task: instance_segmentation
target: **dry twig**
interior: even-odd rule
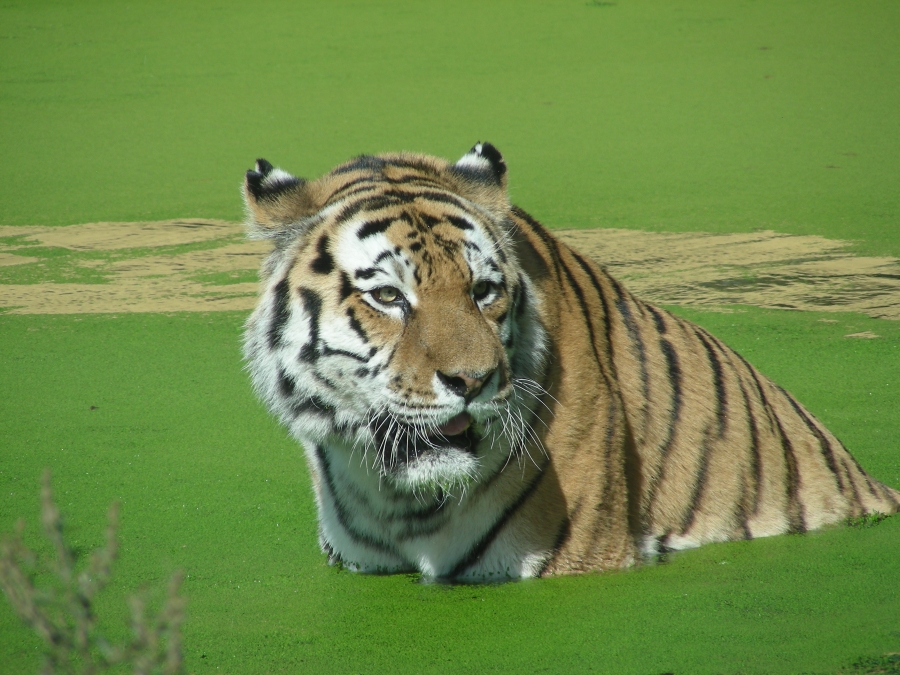
[[[117,554],[118,504],[113,504],[109,511],[105,545],[92,552],[87,566],[80,573],[76,569],[77,557],[64,540],[62,517],[53,499],[49,470],[44,473],[41,494],[43,529],[55,552],[53,563],[42,565],[35,554],[21,541],[25,523],[20,520],[13,535],[4,537],[0,545],[0,584],[16,612],[45,642],[45,659],[41,672],[45,675],[93,675],[123,664],[130,665],[135,675],[176,675],[182,672],[180,628],[184,618],[184,600],[177,594],[182,578],[179,572],[170,579],[166,601],[156,617],[149,617],[144,600],[136,595],[130,599],[132,637],[123,644],[112,644],[100,634],[94,612],[94,599],[110,580],[112,564]],[[51,572],[53,586],[39,589],[34,582],[40,572]]]

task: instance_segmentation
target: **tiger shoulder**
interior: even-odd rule
[[[900,507],[900,493],[869,476],[836,437],[790,395],[703,328],[637,298],[599,266],[564,244],[507,198],[507,166],[495,147],[481,142],[456,162],[410,153],[358,157],[309,182],[260,160],[244,179],[249,235],[273,242],[262,268],[260,299],[245,328],[244,352],[255,391],[304,448],[316,493],[320,543],[330,561],[366,573],[418,572],[430,577],[463,580],[510,579],[621,568],[658,553],[716,542],[806,531],[873,512],[896,513]]]

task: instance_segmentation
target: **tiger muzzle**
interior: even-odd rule
[[[474,454],[481,437],[474,429],[471,416],[465,412],[457,415],[435,429],[422,427],[401,423],[394,419],[379,418],[370,425],[379,454],[383,455],[385,465],[389,467],[400,466],[412,463],[423,456],[452,449],[460,450]]]

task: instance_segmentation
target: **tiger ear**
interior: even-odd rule
[[[489,143],[478,142],[452,167],[455,172],[478,182],[488,185],[494,185],[504,190],[506,189],[506,182],[507,166],[501,154],[496,147]]]
[[[462,183],[460,191],[466,197],[479,204],[505,212],[509,207],[506,193],[507,181],[507,166],[500,152],[492,144],[479,142],[449,169]]]
[[[287,227],[313,214],[318,210],[310,193],[307,181],[275,167],[265,159],[257,159],[254,170],[247,171],[243,186],[243,194],[250,221],[251,235],[263,237],[273,236]]]

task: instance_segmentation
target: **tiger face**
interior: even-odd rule
[[[541,340],[535,329],[523,330],[523,322],[533,323],[522,300],[527,282],[514,256],[502,245],[508,236],[502,159],[487,156],[480,145],[455,165],[407,154],[363,159],[343,165],[315,183],[304,182],[260,160],[244,186],[255,236],[274,239],[276,247],[263,269],[263,299],[248,323],[245,351],[257,390],[301,442],[321,447],[402,492],[447,495],[458,493],[509,458],[510,452],[523,445],[522,405],[516,393],[517,380],[525,382],[540,360]]]

